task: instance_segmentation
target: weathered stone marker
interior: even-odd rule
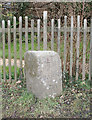
[[[32,91],[32,92],[36,97],[40,99],[48,97],[54,97],[60,95],[62,90],[62,77],[61,62],[60,58],[58,54],[59,53],[57,53],[53,51],[27,51],[25,54],[24,58],[25,60],[25,66],[26,76],[26,80],[27,88],[29,92]]]

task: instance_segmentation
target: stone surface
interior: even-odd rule
[[[54,97],[60,95],[62,90],[62,77],[61,62],[60,58],[58,54],[59,53],[57,53],[53,51],[27,51],[25,54],[24,58],[25,60],[25,64],[26,80],[27,88],[29,92],[32,91],[32,92],[36,97],[40,99],[48,97]]]

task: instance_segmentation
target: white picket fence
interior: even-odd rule
[[[37,41],[38,45],[37,50],[40,50],[40,38],[41,34],[39,33],[43,32],[43,50],[47,50],[47,43],[48,45],[47,38],[47,33],[50,32],[51,32],[51,50],[54,50],[54,33],[57,32],[57,51],[60,55],[61,54],[60,47],[63,44],[60,44],[61,38],[60,40],[61,34],[62,31],[64,34],[64,51],[63,67],[63,73],[67,72],[66,71],[66,66],[67,46],[67,33],[70,32],[70,51],[68,51],[70,55],[70,73],[69,73],[72,79],[72,76],[73,72],[76,72],[76,80],[78,80],[79,72],[79,55],[80,37],[80,33],[82,33],[84,34],[83,41],[83,55],[82,72],[82,80],[85,80],[85,73],[86,56],[85,52],[86,53],[87,34],[88,33],[90,33],[90,49],[89,66],[89,78],[91,81],[92,75],[92,18],[91,21],[91,26],[89,27],[87,27],[87,21],[88,20],[84,19],[84,26],[82,29],[80,26],[80,16],[77,16],[77,27],[74,27],[73,20],[73,16],[71,16],[71,27],[68,27],[67,24],[67,16],[64,17],[64,25],[62,28],[61,25],[62,24],[60,19],[57,20],[58,24],[58,25],[56,28],[54,25],[54,19],[51,20],[51,28],[47,26],[47,11],[44,11],[43,16],[43,25],[42,29],[40,24],[41,20],[39,18],[37,21],[37,27],[34,27],[34,21],[32,18],[31,23],[31,27],[28,27],[28,18],[26,15],[25,20],[25,28],[22,28],[22,18],[20,15],[19,20],[19,28],[16,28],[16,17],[13,17],[13,28],[11,28],[11,24],[9,19],[7,23],[8,25],[6,29],[5,26],[5,22],[6,21],[2,20],[2,28],[0,28],[0,32],[2,33],[3,51],[3,79],[6,80],[6,66],[5,59],[6,61],[5,54],[5,33],[8,33],[8,52],[9,70],[9,79],[11,80],[11,44],[11,33],[13,33],[14,41],[14,68],[15,80],[17,80],[17,67],[16,60],[17,62],[16,53],[17,55],[16,48],[16,33],[19,33],[19,37],[20,53],[19,51],[20,59],[20,67],[22,70],[22,33],[25,32],[25,47],[26,51],[29,50],[28,45],[28,33],[31,32],[31,50],[34,50],[34,34],[36,31],[37,35]],[[73,33],[75,32],[77,36],[76,47],[76,54],[75,54],[77,58],[76,61],[76,71],[74,71],[72,70],[73,64]]]

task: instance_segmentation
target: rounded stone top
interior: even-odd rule
[[[28,51],[24,54],[30,54],[38,56],[53,55],[58,55],[58,53],[54,51]]]

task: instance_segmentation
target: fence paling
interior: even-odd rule
[[[51,22],[51,50],[54,50],[54,19],[52,19]]]
[[[4,82],[6,80],[6,76],[5,63],[5,21],[3,19],[2,24],[2,34],[3,46],[3,72]]]
[[[15,78],[14,76],[16,82],[17,79],[17,71],[16,58],[17,54],[16,53],[16,17],[13,18],[14,24],[14,70]]]
[[[11,38],[10,25],[10,20],[8,20],[8,53],[9,65],[9,79],[11,82]]]
[[[28,50],[28,18],[29,17],[25,16],[25,48],[27,52]]]
[[[72,71],[73,59],[73,16],[71,16],[71,33],[70,46],[70,77],[72,77]]]
[[[57,40],[58,44],[57,42],[58,46],[58,50],[57,51],[60,56],[60,33],[61,35],[60,28],[60,19],[58,19],[58,42]]]
[[[31,31],[32,29],[31,34],[31,49],[34,50],[34,20],[31,20]]]
[[[82,80],[85,80],[85,69],[86,57],[86,36],[87,30],[86,32],[87,25],[87,21],[88,20],[84,19],[84,34],[83,47],[83,60],[82,73]]]
[[[67,29],[66,31],[67,25],[67,16],[65,16],[64,19],[64,28],[65,26],[64,35],[64,71],[63,69],[64,73],[63,71],[65,77],[66,67],[66,51],[67,53],[66,49],[66,45],[67,35]]]
[[[91,21],[91,27],[90,31],[91,29],[90,40],[90,52],[89,65],[89,80],[91,80],[92,78],[92,18]]]
[[[40,50],[40,19],[38,19],[37,22],[37,39],[38,43],[37,50]]]
[[[76,80],[78,80],[78,76],[79,68],[79,51],[80,39],[80,16],[77,16],[77,40],[76,49],[77,53],[76,62]]]
[[[20,54],[19,52],[20,56],[20,79],[22,79],[22,17],[20,15],[19,20],[19,38],[20,50]]]
[[[44,11],[43,16],[43,49],[46,50],[47,50],[47,11]]]

